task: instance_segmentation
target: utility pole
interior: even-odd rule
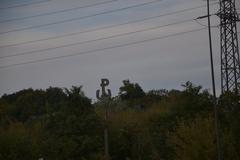
[[[229,91],[233,91],[238,94],[240,94],[240,65],[239,52],[238,43],[237,26],[237,22],[239,19],[236,9],[235,4],[235,0],[220,0],[220,10],[218,14],[214,14],[220,16],[220,35],[221,57],[221,87],[222,93]],[[212,84],[214,100],[214,104],[215,126],[216,142],[217,150],[218,160],[222,160],[222,156],[220,139],[218,123],[218,112],[216,94],[215,84],[214,71],[213,59],[212,46],[211,29],[210,12],[210,7],[209,0],[207,0],[207,15],[196,18],[198,19],[202,19],[207,17],[208,19],[209,44],[210,50],[211,71],[212,75]]]
[[[235,4],[235,0],[220,0],[220,10],[218,14],[220,18],[220,33],[221,55],[221,85],[222,93],[227,92],[225,91],[230,91],[234,92],[238,94],[240,93],[240,66],[239,51],[238,44],[237,25],[237,21],[239,21],[239,18],[236,9]]]
[[[217,100],[216,93],[215,76],[214,70],[213,55],[212,43],[211,28],[210,11],[210,4],[209,0],[207,0],[207,13],[208,25],[209,41],[210,55],[211,71],[212,83],[213,95],[214,115],[214,120],[215,126],[214,124],[215,130],[216,144],[217,154],[217,158],[218,160],[222,160],[221,146],[220,144],[219,127],[218,113]]]
[[[222,160],[221,144],[220,143],[219,126],[218,110],[217,103],[216,91],[215,76],[214,69],[213,54],[212,43],[211,26],[211,21],[210,16],[213,16],[211,15],[210,14],[210,4],[209,0],[207,0],[207,15],[203,16],[201,16],[195,19],[200,19],[207,18],[208,22],[208,27],[209,43],[210,57],[211,73],[212,85],[213,95],[214,119],[215,136],[216,146],[217,154],[217,158],[218,160]]]
[[[220,0],[220,10],[218,14],[214,14],[220,16],[220,35],[221,57],[221,87],[222,93],[229,91],[234,92],[240,95],[240,64],[239,53],[238,42],[237,21],[240,21],[240,20],[236,11],[235,0]],[[208,19],[209,44],[210,50],[211,71],[212,75],[212,84],[214,100],[215,129],[218,160],[222,160],[223,158],[221,150],[221,146],[220,139],[218,123],[218,113],[215,84],[214,71],[213,59],[211,34],[210,7],[209,0],[207,0],[207,9],[208,15],[199,17],[196,19],[202,19],[207,17]]]
[[[105,160],[110,160],[109,148],[108,131],[108,125],[109,109],[109,104],[111,97],[111,90],[109,89],[108,88],[106,93],[106,86],[110,85],[109,84],[109,80],[107,79],[101,79],[101,85],[100,83],[102,95],[100,97],[100,90],[97,90],[96,92],[96,96],[98,100],[102,101],[105,106],[105,120],[104,137],[104,144],[105,156]]]

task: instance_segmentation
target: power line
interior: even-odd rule
[[[43,16],[47,16],[57,14],[71,11],[80,9],[93,7],[96,6],[110,3],[115,2],[118,0],[110,0],[106,1],[98,3],[88,5],[75,7],[73,8],[66,9],[52,12],[45,13],[29,16],[17,18],[14,18],[0,21],[0,23],[4,23],[8,22],[17,21],[29,19]]]
[[[19,56],[26,55],[34,54],[40,52],[52,50],[56,49],[69,47],[78,45],[90,43],[99,41],[106,40],[119,37],[132,35],[133,34],[144,32],[151,31],[164,27],[180,24],[188,22],[193,21],[193,19],[187,19],[189,20],[185,20],[168,24],[164,25],[156,26],[149,28],[139,30],[130,32],[122,33],[123,34],[118,34],[106,37],[104,37],[96,39],[85,41],[74,43],[69,44],[65,45],[61,45],[59,46],[53,47],[37,50],[32,51],[28,52],[24,52],[10,55],[2,56],[0,56],[0,59],[2,59],[6,58]]]
[[[0,46],[0,48],[12,47],[22,45],[34,43],[44,41],[56,39],[67,37],[78,35],[80,34],[92,32],[101,30],[108,29],[125,25],[130,24],[141,22],[162,17],[167,16],[178,14],[184,12],[201,8],[206,7],[206,5],[202,5],[194,7],[190,8],[187,8],[173,12],[168,13],[164,14],[156,15],[157,16],[148,17],[136,20],[128,21],[123,23],[117,24],[101,27],[96,28],[92,29],[90,29],[83,31],[75,32],[67,34],[46,38],[35,40],[28,41],[12,44]],[[211,3],[214,4],[218,4],[216,3]]]
[[[122,33],[124,34],[119,34],[111,36],[100,38],[92,40],[85,41],[74,43],[69,44],[65,45],[43,49],[27,52],[20,53],[11,55],[4,56],[0,56],[0,60],[1,59],[9,57],[13,57],[17,56],[26,55],[32,54],[40,52],[52,50],[62,48],[73,46],[77,45],[90,43],[99,41],[104,40],[110,39],[118,37],[127,36],[129,35],[138,33],[143,32],[155,30],[160,28],[168,26],[175,25],[192,21],[194,19],[187,19],[189,20],[179,21],[181,22],[176,22],[164,25],[157,26],[149,28],[139,30],[130,32]]]
[[[5,7],[1,7],[0,10],[10,9],[15,8],[28,6],[38,4],[48,2],[52,0],[43,0],[41,1],[28,3],[16,5]]]
[[[153,1],[139,4],[126,7],[112,10],[106,11],[99,13],[98,13],[91,15],[84,16],[70,19],[60,21],[56,22],[49,23],[45,24],[32,26],[23,28],[15,29],[7,31],[1,32],[0,31],[0,35],[1,35],[13,32],[22,31],[26,30],[39,28],[43,27],[48,26],[59,24],[75,21],[82,19],[85,19],[95,17],[101,15],[117,12],[130,9],[133,8],[139,7],[151,4],[162,1],[160,0],[155,0]]]
[[[86,54],[98,52],[112,49],[124,47],[129,46],[140,44],[152,41],[168,38],[183,35],[189,33],[191,33],[199,31],[206,29],[206,27],[203,28],[197,29],[196,29],[188,31],[182,32],[177,33],[169,35],[157,37],[149,39],[138,41],[133,42],[119,45],[116,45],[111,47],[107,47],[99,49],[91,50],[72,54],[59,56],[47,58],[36,60],[30,61],[19,63],[7,65],[0,66],[0,69],[2,69],[17,66],[23,65],[36,63],[41,62],[55,60],[69,57],[81,55]]]
[[[202,26],[207,27],[208,27],[208,25],[202,24],[202,23],[197,20],[199,19],[194,19],[196,23],[197,23]],[[213,26],[209,26],[212,28],[217,28],[221,25],[215,25]]]

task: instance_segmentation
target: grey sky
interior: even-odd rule
[[[7,93],[11,93],[26,88],[46,88],[50,86],[65,87],[69,87],[73,85],[83,85],[87,95],[94,98],[95,92],[99,87],[100,79],[104,77],[110,78],[111,88],[116,95],[123,79],[129,79],[140,84],[145,90],[167,88],[165,89],[179,88],[182,83],[189,81],[202,85],[206,88],[211,88],[209,59],[208,38],[207,30],[204,30],[196,32],[187,34],[129,46],[117,48],[91,53],[55,60],[16,66],[4,69],[0,69],[0,95]],[[46,24],[94,14],[152,1],[154,0],[117,0],[114,2],[52,15],[38,17],[2,23],[1,22],[5,20],[24,17],[62,10],[80,6],[86,6],[108,1],[110,0],[53,0],[42,2],[45,0],[0,0],[0,8],[9,8],[0,10],[0,46],[2,46],[40,39],[107,26],[162,14],[206,4],[206,2],[201,0],[164,0],[147,5],[117,12],[111,13],[59,24],[13,32],[13,30]],[[0,48],[0,55],[5,56],[69,44],[106,37],[114,35],[153,27],[195,18],[206,14],[206,8],[200,8],[190,11],[181,13],[176,15],[166,16],[142,22],[120,26],[109,29],[92,32],[51,40],[27,44],[11,47]],[[15,64],[52,57],[65,55],[124,44],[146,39],[173,34],[204,27],[193,21],[187,23],[169,26],[150,31],[84,44],[15,57],[11,57],[0,59],[0,66]],[[219,28],[213,28],[213,38],[214,58],[218,91],[220,87],[220,78],[219,74],[220,70],[219,37]],[[214,14],[218,9],[218,5],[212,5],[211,10]],[[213,25],[218,25],[218,17],[212,17]],[[201,20],[201,24],[206,24],[206,20]],[[30,5],[23,6],[24,4],[37,3]],[[236,3],[240,6],[240,0]],[[10,31],[9,33],[1,34],[1,33]],[[8,6],[19,6],[10,8]]]

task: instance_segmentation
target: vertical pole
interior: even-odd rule
[[[218,160],[222,160],[220,147],[220,143],[219,140],[220,140],[219,136],[218,119],[218,114],[217,101],[216,96],[215,79],[214,69],[213,58],[212,41],[211,33],[211,29],[210,12],[210,4],[209,0],[207,0],[207,7],[208,21],[208,25],[209,41],[210,55],[211,71],[212,85],[213,93],[214,113],[215,129],[216,141],[217,157]]]
[[[106,104],[105,109],[105,122],[104,135],[105,149],[105,158],[106,160],[110,160],[109,149],[108,133],[108,112],[109,104],[107,99],[106,98],[106,102],[105,106]]]
[[[102,95],[100,95],[100,90],[98,90],[96,91],[96,95],[97,99],[103,102],[105,106],[105,120],[104,137],[104,146],[105,156],[105,160],[110,160],[109,148],[108,133],[108,113],[109,115],[108,111],[110,106],[111,94],[111,90],[107,89],[106,91],[106,86],[110,85],[109,84],[109,80],[107,79],[101,79],[101,85],[100,85],[101,87]]]

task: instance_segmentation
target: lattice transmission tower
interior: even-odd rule
[[[237,22],[239,21],[239,17],[236,10],[236,6],[235,0],[220,0],[220,11],[218,15],[219,15],[220,19],[220,33],[221,55],[221,85],[222,93],[223,93],[227,91],[233,91],[239,94],[240,92],[240,61],[238,43]]]

